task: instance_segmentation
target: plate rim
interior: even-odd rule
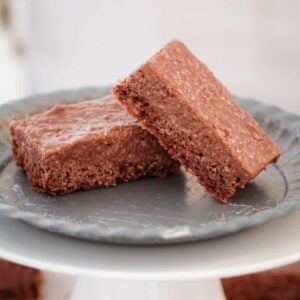
[[[280,203],[274,208],[258,212],[250,218],[245,216],[237,216],[232,222],[208,224],[204,227],[199,227],[197,232],[191,233],[188,225],[180,225],[175,228],[184,234],[179,235],[171,232],[169,228],[158,227],[155,229],[132,230],[128,230],[124,239],[124,227],[114,227],[112,231],[102,227],[98,224],[93,225],[86,223],[77,224],[71,221],[66,221],[54,220],[35,213],[20,211],[17,207],[8,204],[0,203],[0,212],[10,218],[24,221],[33,226],[49,231],[77,238],[91,240],[98,242],[104,242],[120,244],[148,245],[169,244],[198,241],[223,236],[255,226],[286,216],[295,210],[300,209],[300,200],[297,195],[290,196],[288,200]],[[84,100],[101,97],[110,92],[110,86],[103,87],[84,87],[79,89],[63,90],[50,93],[36,95],[5,103],[0,106],[0,115],[7,110],[13,110],[20,104],[24,106],[33,105],[38,102],[42,98],[44,103],[48,99],[67,99],[71,98]],[[256,111],[262,114],[268,114],[272,115],[272,119],[279,119],[292,130],[297,129],[296,137],[300,140],[300,116],[285,111],[275,106],[264,104],[256,100],[234,96],[241,106],[251,106],[252,113]],[[0,173],[12,159],[8,157],[0,160]],[[97,238],[85,238],[84,233],[87,229],[90,231],[97,231]],[[147,234],[148,240],[143,239]],[[0,194],[0,201],[4,199]],[[275,165],[280,170],[280,165]],[[166,229],[169,231],[166,236]]]

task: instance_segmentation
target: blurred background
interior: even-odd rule
[[[69,0],[34,1],[30,0],[0,0],[0,102],[36,93],[87,86],[98,86],[110,84],[126,75],[169,40],[175,38],[182,40],[203,61],[208,64],[218,77],[233,93],[241,96],[254,98],[283,107],[288,110],[300,113],[300,90],[299,86],[300,72],[300,1],[294,0],[249,0],[245,1],[233,0],[216,1],[178,0],[103,0],[99,1]]]

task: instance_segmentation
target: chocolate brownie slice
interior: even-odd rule
[[[231,300],[293,300],[300,299],[300,264],[296,263],[288,266],[258,273],[222,279],[223,288],[227,299]]]
[[[41,287],[43,279],[40,271],[32,268],[30,268],[6,261],[7,260],[0,259],[0,300],[35,300],[40,299],[41,291]]]
[[[150,132],[155,135],[173,158],[179,161],[192,173],[197,176],[199,181],[207,190],[211,194],[226,204],[237,188],[242,187],[253,178],[271,162],[275,162],[280,155],[280,149],[260,128],[257,122],[234,102],[229,92],[215,77],[211,71],[190,52],[184,44],[176,40],[170,42],[144,64],[125,79],[114,86],[113,91],[115,95],[124,108]]]
[[[29,118],[12,122],[10,126],[13,153],[18,165],[23,168],[34,190],[54,194],[65,194],[80,189],[89,189],[101,186],[114,186],[117,181],[127,181],[136,179],[146,175],[163,177],[178,170],[179,164],[173,160],[159,144],[156,138],[140,127],[120,106],[113,96],[108,96],[103,99],[87,101],[76,104],[64,105],[57,105],[51,110]]]

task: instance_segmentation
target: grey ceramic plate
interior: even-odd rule
[[[164,180],[153,178],[146,178],[134,182],[121,184],[114,188],[101,188],[87,192],[81,191],[66,196],[54,197],[33,192],[28,184],[25,176],[15,165],[12,159],[8,133],[8,124],[12,119],[21,118],[47,109],[56,103],[76,102],[103,96],[110,92],[108,88],[87,88],[79,90],[60,92],[32,97],[12,102],[0,107],[0,209],[6,216],[22,220],[40,228],[54,232],[88,240],[132,244],[158,244],[202,240],[228,234],[284,216],[300,206],[300,117],[285,112],[277,108],[265,105],[253,100],[237,99],[241,105],[255,117],[267,133],[280,144],[283,154],[277,165],[270,166],[243,190],[238,191],[228,205],[224,205],[209,197],[193,176],[182,170],[180,174]]]

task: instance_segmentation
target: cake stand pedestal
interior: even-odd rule
[[[221,284],[220,279],[210,279],[196,280],[184,282],[172,281],[163,282],[159,281],[152,281],[148,282],[120,280],[100,280],[97,278],[83,277],[79,277],[73,290],[71,300],[80,300],[84,299],[95,300],[101,299],[110,300],[130,300],[134,299],[155,300],[180,300],[191,299],[196,300],[200,299],[211,300],[225,300],[225,298]]]
[[[215,278],[225,277],[250,273],[274,268],[298,261],[300,257],[300,212],[298,211],[287,217],[228,236],[203,242],[164,246],[121,246],[89,242],[56,235],[30,226],[22,222],[0,216],[0,257],[25,265],[59,273],[79,276],[73,295],[73,300],[84,299],[93,300],[92,296],[102,292],[101,299],[109,300],[120,299],[142,299],[156,300],[203,299],[223,299],[219,283]]]

